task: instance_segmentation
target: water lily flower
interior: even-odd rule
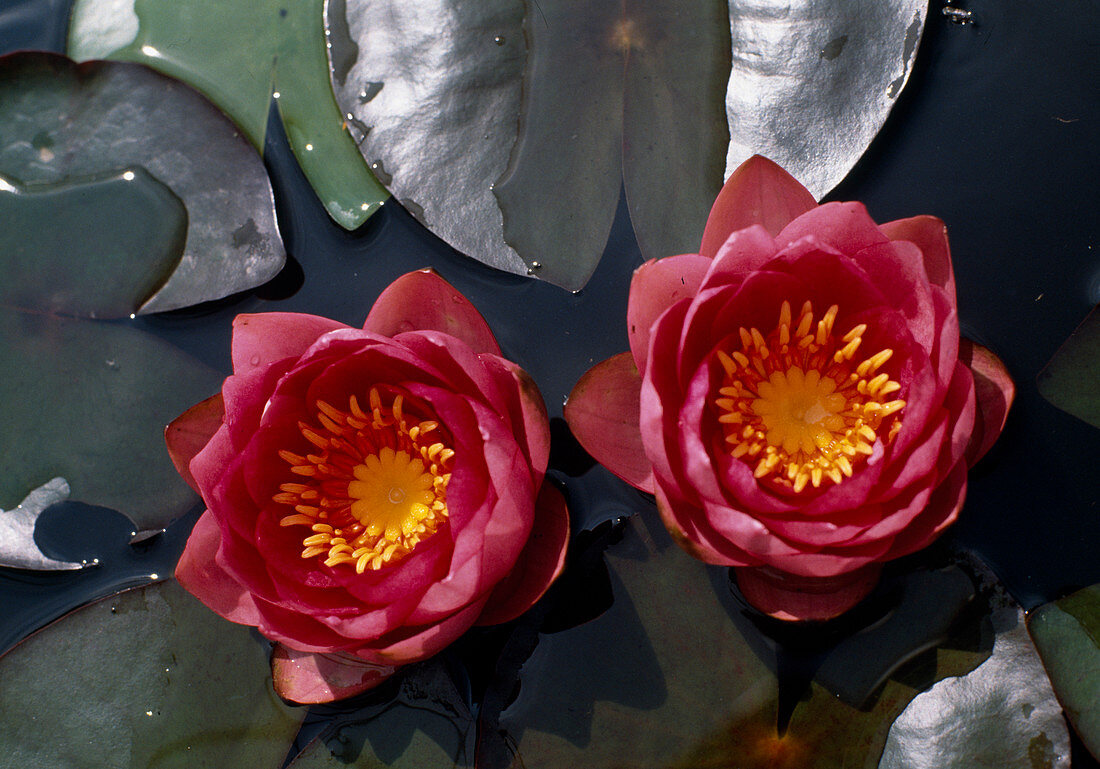
[[[927,215],[877,225],[860,203],[817,203],[805,188],[773,162],[755,156],[736,170],[716,199],[703,234],[700,252],[650,261],[638,268],[631,283],[627,317],[630,351],[600,363],[582,377],[567,400],[565,416],[575,435],[592,456],[633,486],[654,494],[664,523],[683,548],[708,563],[732,566],[743,595],[762,611],[786,619],[826,619],[851,607],[875,585],[882,563],[925,547],[955,520],[965,495],[968,468],[990,447],[1001,430],[1015,390],[996,355],[959,337],[954,279],[945,226]]]
[[[485,321],[467,299],[432,271],[419,271],[400,277],[381,294],[360,330],[317,316],[287,313],[240,315],[233,324],[232,371],[218,396],[197,405],[170,425],[165,435],[175,464],[209,507],[196,524],[175,573],[181,584],[208,607],[233,622],[254,626],[276,643],[272,667],[277,692],[297,702],[325,702],[371,688],[403,665],[434,655],[474,625],[506,622],[530,608],[561,570],[568,536],[568,515],[562,495],[544,479],[549,450],[549,431],[543,400],[529,375],[504,357]]]

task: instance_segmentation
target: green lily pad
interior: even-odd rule
[[[403,672],[399,691],[396,697],[377,707],[366,707],[339,718],[307,746],[287,769],[313,769],[351,767],[358,769],[448,769],[471,766],[475,740],[474,722],[467,705],[456,689],[444,666],[437,658]]]
[[[279,767],[305,713],[287,706],[271,690],[267,645],[257,641],[247,629],[222,620],[171,581],[116,595],[73,612],[23,641],[0,659],[0,721],[5,738],[0,768],[72,769],[77,766],[100,769],[167,769],[171,767]]]
[[[1093,755],[1100,759],[1100,585],[1094,585],[1031,612],[1028,617],[1028,628],[1067,716]]]
[[[164,185],[139,166],[98,179],[81,181],[67,180],[57,184],[41,184],[26,188],[0,181],[0,266],[5,279],[0,285],[0,304],[91,317],[125,317],[135,312],[162,286],[179,264],[186,238],[188,217],[183,203]]]
[[[885,680],[873,677],[869,695],[848,703],[826,687],[823,675],[810,683],[782,735],[777,727],[780,705],[776,647],[748,621],[724,585],[725,575],[690,558],[670,542],[662,527],[643,518],[632,520],[621,542],[606,550],[615,602],[599,619],[565,630],[539,636],[537,645],[519,673],[519,694],[498,721],[514,745],[515,764],[527,767],[704,767],[841,769],[877,766],[897,716],[955,676],[974,676],[964,696],[940,695],[939,705],[954,707],[955,724],[1004,745],[1028,744],[1033,726],[1042,723],[1051,742],[1051,755],[1060,761],[1068,756],[1068,735],[1055,729],[1061,715],[1047,687],[1045,699],[1035,679],[1045,680],[1034,654],[1029,662],[998,652],[1019,640],[1006,625],[995,624],[993,637],[984,611],[962,611],[949,635],[940,627],[927,643],[908,648]],[[915,594],[931,589],[963,609],[976,588],[960,586],[958,566],[942,571],[907,575],[916,603],[903,598],[897,623],[913,632],[912,607],[935,603]],[[827,670],[829,655],[854,656],[876,666],[890,616],[823,652]],[[986,675],[991,661],[1019,674],[1008,681],[1030,685],[1012,698]],[[1005,702],[1032,705],[1032,720],[995,719]],[[959,640],[981,637],[983,625],[994,655]]]
[[[573,291],[585,285],[603,251],[622,188],[644,257],[696,250],[709,208],[726,175],[753,152],[778,161],[821,196],[845,176],[880,128],[911,70],[927,9],[927,0],[819,0],[779,13],[751,2],[710,0],[687,4],[666,0],[622,3],[502,0],[471,3],[448,0],[429,6],[391,1],[349,0],[329,5],[327,23],[333,35],[333,88],[364,156],[396,197],[426,226],[457,249],[495,268],[536,275]],[[345,29],[356,47],[336,44]]]
[[[285,253],[275,225],[273,195],[261,159],[217,108],[186,86],[139,65],[114,62],[96,62],[79,65],[52,53],[17,53],[0,58],[0,173],[10,187],[34,190],[82,183],[84,190],[54,191],[55,210],[69,195],[68,215],[86,219],[87,214],[76,214],[75,198],[86,192],[89,211],[118,202],[123,188],[143,191],[144,201],[129,200],[131,221],[113,240],[131,250],[108,263],[123,275],[141,256],[131,252],[151,226],[162,241],[155,244],[148,272],[159,272],[158,261],[175,241],[180,212],[165,195],[168,190],[186,207],[187,227],[180,263],[163,286],[137,310],[144,313],[173,309],[215,299],[259,285],[274,276],[285,262]],[[61,245],[72,243],[73,256],[92,256],[93,246],[80,243],[92,234],[102,235],[107,222],[92,231],[70,230],[33,236]],[[133,187],[109,184],[110,176],[134,173]],[[154,225],[132,221],[143,212],[159,213],[163,221]],[[48,216],[48,209],[40,199],[37,216]],[[114,212],[115,222],[127,212]]]
[[[327,39],[323,25],[324,0],[263,0],[75,0],[67,51],[78,60],[105,58],[143,63],[196,87],[236,121],[256,148],[263,148],[271,99],[275,96],[286,133],[300,165],[332,219],[349,230],[361,225],[382,203],[388,195],[367,168],[347,130],[344,115],[337,106],[328,83]]]
[[[1057,407],[1096,427],[1100,427],[1100,307],[1093,310],[1062,346],[1038,376],[1038,387],[1040,394]]]
[[[0,425],[0,509],[11,509],[32,489],[59,475],[68,481],[74,499],[112,508],[126,514],[143,530],[161,528],[193,507],[198,497],[177,474],[163,446],[163,429],[174,417],[219,388],[222,376],[193,358],[124,321],[107,322],[65,318],[0,308],[0,407],[5,415]]]

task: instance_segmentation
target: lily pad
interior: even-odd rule
[[[1038,386],[1040,394],[1057,407],[1096,427],[1100,427],[1100,307],[1093,310],[1062,346],[1039,375]]]
[[[144,313],[174,309],[221,297],[262,284],[276,274],[285,262],[285,253],[276,228],[271,187],[260,158],[218,109],[185,85],[136,64],[96,61],[79,66],[61,56],[44,53],[17,53],[0,58],[0,172],[9,188],[37,189],[84,182],[91,206],[104,206],[121,193],[92,181],[127,173],[142,174],[135,188],[169,190],[186,207],[187,229],[180,264],[160,289],[137,310]],[[180,212],[163,200],[154,206],[164,221],[157,225],[164,242],[156,244],[154,252],[171,243]],[[149,225],[129,221],[129,236],[116,239],[131,249]],[[122,254],[111,264],[122,272],[139,257],[131,252]],[[89,237],[88,232],[65,229],[58,237],[76,243]],[[148,193],[145,207],[153,206]]]
[[[1035,648],[1025,629],[1024,612],[1017,606],[1006,606],[994,612],[992,618],[996,639],[991,657],[968,674],[941,681],[929,690],[917,695],[891,727],[879,769],[970,769],[977,766],[994,766],[1005,769],[1069,769],[1070,747],[1065,721]]]
[[[725,176],[751,153],[769,154],[821,196],[846,175],[884,122],[912,67],[927,8],[926,0],[818,0],[778,13],[751,2],[587,2],[492,0],[480,3],[439,0],[431,4],[348,0],[328,6],[334,90],[363,154],[393,194],[430,229],[460,251],[491,266],[521,274],[534,274],[573,291],[585,285],[604,248],[622,188],[645,258],[696,250],[709,208]],[[354,46],[335,43],[346,29]]]
[[[327,42],[323,21],[324,0],[262,0],[77,0],[74,4],[68,51],[77,60],[105,58],[143,63],[196,87],[238,123],[255,147],[263,149],[271,99],[274,95],[292,149],[317,195],[333,219],[348,230],[360,226],[382,203],[388,195],[368,170],[351,137],[328,84]]]
[[[448,769],[471,766],[475,742],[474,720],[466,703],[457,690],[443,663],[438,658],[404,671],[397,695],[380,705],[363,707],[355,712],[337,718],[320,736],[309,743],[287,769],[313,769],[351,767],[358,769]]]
[[[57,560],[46,556],[38,547],[34,540],[35,525],[40,514],[50,506],[67,499],[70,491],[68,484],[63,478],[54,478],[31,492],[17,507],[6,512],[0,510],[0,566],[37,570],[74,570],[84,568],[87,564]]]
[[[246,629],[222,620],[171,581],[115,595],[72,613],[23,641],[0,659],[0,720],[5,738],[0,767],[55,769],[90,767],[101,769],[192,767],[279,767],[299,727],[302,712],[286,706],[271,690],[266,647]]]
[[[1100,585],[1093,585],[1057,601],[1043,606],[1028,615],[1028,628],[1067,716],[1093,755],[1100,759]]]
[[[56,476],[67,478],[74,499],[119,510],[131,518],[140,529],[160,528],[191,509],[197,497],[175,471],[163,445],[163,428],[179,413],[218,389],[222,377],[204,364],[124,321],[108,323],[0,309],[0,406],[5,416],[0,422],[0,509],[11,509],[30,490]]]
[[[124,317],[138,311],[143,303],[160,288],[180,263],[187,232],[188,216],[182,201],[143,168],[137,167],[96,179],[34,185],[26,188],[0,181],[0,221],[5,222],[0,234],[0,269],[6,278],[0,286],[0,304],[49,312],[92,317]]]

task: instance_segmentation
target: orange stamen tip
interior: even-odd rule
[[[722,375],[713,403],[732,457],[752,462],[754,477],[798,494],[811,485],[818,489],[826,480],[836,485],[853,476],[866,457],[872,455],[881,429],[888,444],[901,428],[897,417],[906,401],[885,399],[903,387],[879,369],[892,357],[892,349],[883,349],[853,367],[853,360],[869,325],[862,323],[851,327],[841,336],[834,333],[840,305],[832,305],[815,325],[811,302],[804,302],[793,332],[790,302],[782,302],[776,327],[766,335],[757,328],[739,328],[740,350],[718,351],[716,357]]]
[[[371,412],[364,412],[355,395],[350,396],[346,412],[325,401],[316,401],[317,424],[299,423],[300,435],[320,453],[303,456],[285,449],[277,452],[301,481],[281,484],[272,501],[293,508],[294,513],[279,518],[279,526],[307,526],[311,533],[303,538],[302,559],[318,558],[329,568],[353,567],[357,573],[379,569],[410,554],[419,542],[433,535],[448,520],[446,493],[455,452],[447,444],[436,420],[423,418],[398,392],[390,397],[376,386],[367,393]]]

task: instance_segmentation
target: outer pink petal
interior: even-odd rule
[[[223,396],[219,393],[193,406],[170,423],[165,429],[165,439],[169,455],[177,471],[182,477],[195,491],[200,491],[189,467],[192,458],[206,445],[217,430],[221,427],[225,412]]]
[[[923,254],[925,270],[931,282],[945,290],[953,307],[956,302],[956,291],[946,227],[942,221],[934,216],[923,215],[915,217],[889,222],[880,226],[880,230],[893,241],[910,241],[920,248]]]
[[[364,324],[364,330],[391,337],[399,333],[415,330],[438,330],[465,341],[475,352],[501,354],[499,346],[484,318],[462,294],[431,269],[412,272],[398,278],[385,289],[374,304]]]
[[[732,232],[760,223],[773,236],[777,235],[788,223],[817,205],[813,195],[793,177],[774,162],[758,155],[750,158],[740,165],[727,180],[713,205],[704,230],[700,251],[704,256],[713,257]]]
[[[345,324],[326,318],[308,314],[273,312],[254,314],[241,314],[234,319],[231,352],[234,373],[265,366],[288,357],[298,357],[323,334],[337,329],[348,328]]]
[[[638,369],[643,371],[648,353],[650,329],[658,317],[674,303],[695,294],[712,262],[711,258],[696,254],[685,254],[646,262],[635,270],[631,283],[627,313],[628,334],[631,351]]]
[[[532,476],[536,484],[541,484],[549,460],[550,442],[548,419],[544,400],[536,384],[529,374],[512,361],[493,355],[480,356],[487,369],[500,374],[500,379],[505,379],[505,383],[514,388],[511,392],[505,391],[509,396],[506,401],[490,403],[511,419],[511,428],[518,442],[524,449],[532,470]]]
[[[972,467],[993,445],[1002,431],[1015,395],[1015,385],[1002,361],[990,349],[964,338],[960,340],[959,360],[971,369],[974,379],[978,409],[971,439],[966,450],[966,462]]]
[[[653,493],[653,469],[644,449],[639,425],[641,378],[631,352],[624,352],[600,363],[584,374],[574,387],[566,402],[564,416],[572,431],[586,451],[613,473],[637,488]]]
[[[272,674],[275,691],[283,699],[302,704],[326,703],[349,697],[375,687],[394,673],[397,668],[393,666],[376,664],[363,659],[349,652],[340,652],[325,654],[297,651],[277,642],[272,657]]]
[[[865,248],[889,241],[869,215],[864,205],[858,202],[831,202],[818,207],[795,219],[776,236],[777,245],[782,248],[803,238],[810,237],[843,253],[851,255]]]
[[[564,498],[558,490],[548,483],[544,483],[536,500],[535,521],[527,543],[509,574],[495,587],[477,623],[481,625],[498,624],[514,619],[531,607],[541,597],[563,569],[569,535],[569,516]]]
[[[252,595],[220,567],[215,558],[221,543],[220,529],[212,514],[207,510],[200,518],[189,537],[183,553],[175,569],[175,577],[185,589],[222,617],[235,623],[256,626],[262,622]]]

